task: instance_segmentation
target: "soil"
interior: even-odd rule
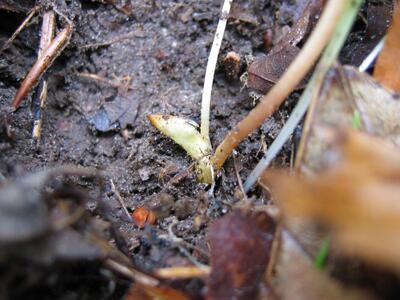
[[[0,107],[14,131],[14,141],[2,136],[1,140],[0,173],[11,180],[36,171],[67,164],[102,169],[108,178],[106,200],[111,208],[108,218],[116,225],[128,246],[130,255],[139,268],[150,272],[156,268],[190,263],[189,259],[169,242],[155,237],[167,234],[168,227],[178,219],[174,233],[196,247],[206,250],[206,230],[210,222],[228,212],[240,200],[235,196],[238,182],[232,157],[226,164],[222,174],[217,180],[213,194],[208,193],[205,185],[197,183],[191,171],[178,182],[172,183],[171,179],[189,170],[192,162],[181,148],[152,128],[146,117],[150,113],[178,115],[199,122],[201,94],[207,60],[219,16],[221,1],[135,1],[67,1],[37,1],[41,6],[56,8],[59,13],[72,20],[74,25],[73,34],[68,46],[47,73],[49,88],[41,139],[37,142],[32,139],[31,94],[16,112],[8,114],[10,104],[22,80],[36,59],[41,21],[40,13],[0,57]],[[298,16],[307,1],[273,0],[235,1],[249,20],[229,20],[220,54],[220,60],[212,92],[211,133],[212,144],[216,146],[236,123],[243,118],[256,103],[239,79],[227,79],[221,63],[224,56],[231,50],[241,55],[243,72],[246,58],[265,52],[264,33],[271,28],[275,40]],[[237,148],[238,171],[243,181],[262,155],[264,145],[270,145],[285,122],[301,92],[295,92],[269,120]],[[129,211],[143,205],[158,212],[157,224],[141,229],[127,221],[115,195],[111,192],[110,179],[114,182]],[[120,298],[128,283],[119,284],[113,293],[97,289],[93,285],[82,287],[86,280],[67,286],[61,296],[54,291],[53,297],[73,299],[96,295],[102,298]],[[20,24],[32,4],[27,0],[25,6],[15,11],[0,9],[1,18],[7,20],[0,29],[0,42],[4,42]],[[351,63],[353,59],[349,56],[365,33],[365,25],[359,20],[354,38],[343,55],[344,60]],[[280,167],[289,165],[292,145],[290,140],[274,164]],[[256,203],[264,203],[268,198],[257,188],[251,195]],[[198,295],[202,284],[194,280],[187,284],[187,289]],[[208,263],[208,258],[193,250],[192,255],[201,263]],[[94,215],[101,214],[94,200],[87,205]],[[81,277],[90,276],[97,272],[89,267]],[[59,30],[65,23],[64,17],[57,16]],[[84,74],[94,74],[109,81],[89,78]],[[69,273],[80,272],[70,266]],[[20,296],[28,294],[28,288]],[[43,296],[41,289],[36,292]]]

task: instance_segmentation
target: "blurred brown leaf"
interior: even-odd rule
[[[383,49],[377,60],[377,62],[374,71],[374,77],[381,83],[386,87],[396,91],[400,91],[400,59],[399,61],[400,53],[400,9],[398,5],[395,7],[395,11],[393,15],[393,20],[391,26],[385,39],[385,44]]]
[[[136,283],[134,283],[131,287],[126,296],[125,295],[125,300],[183,300],[190,300],[190,298],[181,292],[170,287],[164,285],[158,286],[147,286]]]
[[[248,72],[248,85],[249,87],[265,93],[273,86],[283,74],[294,59],[300,50],[296,45],[302,41],[305,36],[310,33],[315,24],[318,19],[325,1],[326,0],[310,0],[299,18],[292,27],[289,33],[284,36],[271,50],[267,55],[263,55],[256,57],[254,61],[249,65]]]
[[[261,212],[251,215],[247,215],[243,212],[239,211],[234,211],[216,221],[210,226],[209,238],[211,250],[211,263],[212,271],[206,283],[207,286],[206,299],[210,300],[231,299],[256,299],[259,290],[259,286],[269,260],[271,248],[275,230],[275,224],[265,213]]]
[[[380,138],[372,137],[360,132],[329,131],[325,131],[332,136],[335,146],[342,150],[336,152],[344,158],[335,166],[330,169],[320,173],[314,178],[293,177],[280,173],[267,172],[264,179],[265,184],[270,183],[284,214],[288,218],[301,216],[319,223],[331,229],[334,240],[332,244],[338,251],[350,255],[355,255],[373,264],[385,267],[389,270],[400,270],[400,239],[398,238],[400,230],[400,159],[394,146]]]

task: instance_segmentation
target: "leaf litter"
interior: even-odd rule
[[[398,161],[392,148],[398,146],[397,96],[383,88],[369,77],[349,67],[337,66],[328,73],[318,96],[320,102],[307,138],[305,156],[300,163],[303,176],[272,175],[263,185],[269,187],[263,198],[256,194],[237,204],[245,209],[224,214],[234,206],[227,195],[219,193],[216,198],[195,194],[199,191],[195,189],[189,198],[183,198],[177,188],[158,184],[149,192],[152,199],[158,199],[163,194],[174,194],[168,204],[156,208],[157,220],[147,214],[140,216],[139,229],[129,219],[123,219],[120,205],[108,197],[109,187],[99,182],[99,198],[94,200],[93,193],[98,174],[86,172],[83,179],[72,178],[62,170],[37,173],[14,181],[2,182],[0,204],[8,213],[0,220],[22,229],[18,235],[7,233],[10,227],[2,226],[2,242],[11,250],[18,244],[18,251],[2,251],[1,259],[22,255],[30,265],[37,260],[50,264],[61,261],[81,262],[89,260],[96,263],[88,268],[94,274],[102,273],[101,296],[115,297],[112,285],[123,285],[122,292],[133,280],[126,299],[324,299],[374,299],[373,294],[367,293],[364,286],[358,289],[332,277],[327,270],[318,271],[313,265],[313,259],[298,235],[308,236],[307,226],[295,232],[286,224],[296,218],[302,218],[322,233],[314,242],[316,250],[321,245],[317,243],[328,234],[332,236],[332,250],[344,257],[355,257],[368,264],[377,265],[387,270],[398,272],[398,246],[396,242],[398,207],[396,202]],[[86,99],[74,98],[76,108],[100,134],[96,138],[102,141],[104,133],[113,134],[120,129],[130,130],[140,115],[139,101],[134,89],[126,94],[112,92],[93,106]],[[302,1],[308,3],[302,13],[296,12],[299,18],[288,35],[273,47],[269,55],[274,64],[255,74],[264,80],[261,87],[266,89],[275,82],[294,58],[318,17],[310,7],[315,4],[319,12],[324,1]],[[154,266],[193,266],[194,262],[206,265],[198,278],[160,279],[154,271]],[[261,26],[260,19],[234,5],[230,18],[234,26]],[[198,16],[192,6],[185,3],[174,11],[184,24],[192,22],[191,15],[204,25],[213,17]],[[146,182],[154,185],[154,171],[148,167],[155,156],[138,156],[136,162],[144,157],[138,189],[146,189]],[[141,11],[122,1],[116,1],[110,5],[130,18]],[[133,193],[123,187],[121,199],[125,197],[129,211],[149,206],[133,205],[129,198]],[[178,171],[181,165],[167,155],[159,162],[161,166],[174,165]],[[87,152],[96,152],[97,159],[107,161],[108,153],[88,148]],[[224,188],[232,189],[228,165],[226,178],[221,179]],[[372,138],[361,133],[344,131],[352,127],[380,137]],[[174,231],[165,239],[165,229],[167,224],[175,224]],[[4,135],[10,138],[8,121],[4,121]],[[139,140],[144,131],[139,128],[132,130]],[[89,186],[90,193],[77,189],[78,185]],[[282,214],[271,213],[271,206],[275,209],[277,204]],[[153,138],[152,143],[160,143],[161,147],[170,145]],[[125,155],[117,152],[124,160],[123,167],[127,169]],[[178,247],[172,242],[178,238],[182,244]],[[179,213],[179,200],[185,208]],[[92,176],[96,179],[92,183],[85,178]],[[193,239],[187,232],[200,236]],[[192,245],[189,252],[183,245]],[[95,216],[86,211],[89,206]],[[112,270],[114,274],[107,273],[104,268]],[[149,202],[150,196],[139,204]],[[205,230],[209,231],[207,237],[203,236]],[[340,132],[330,127],[340,127]],[[89,204],[93,199],[98,205]],[[128,144],[135,146],[127,137]],[[177,215],[180,222],[174,223]]]

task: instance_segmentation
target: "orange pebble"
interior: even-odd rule
[[[143,207],[138,207],[132,214],[134,222],[139,228],[144,228],[144,227],[146,223],[150,224],[154,224],[156,220],[156,216],[155,213],[150,210],[149,210],[142,206]]]

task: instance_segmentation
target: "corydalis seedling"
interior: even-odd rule
[[[340,16],[348,9],[353,9],[347,0],[330,0],[326,6],[315,29],[293,62],[279,80],[252,111],[228,133],[222,142],[213,154],[209,136],[209,114],[211,89],[218,52],[226,23],[226,17],[220,19],[207,66],[201,110],[201,133],[194,127],[191,121],[178,117],[155,115],[148,116],[153,125],[180,145],[197,161],[197,169],[200,181],[207,183],[212,183],[214,178],[213,174],[219,171],[236,146],[264,122],[280,105],[289,94],[294,90],[318,59],[322,51],[330,39],[335,28],[343,26],[339,22]],[[222,15],[227,17],[230,8],[231,0],[224,0]],[[224,10],[228,7],[228,11]]]

